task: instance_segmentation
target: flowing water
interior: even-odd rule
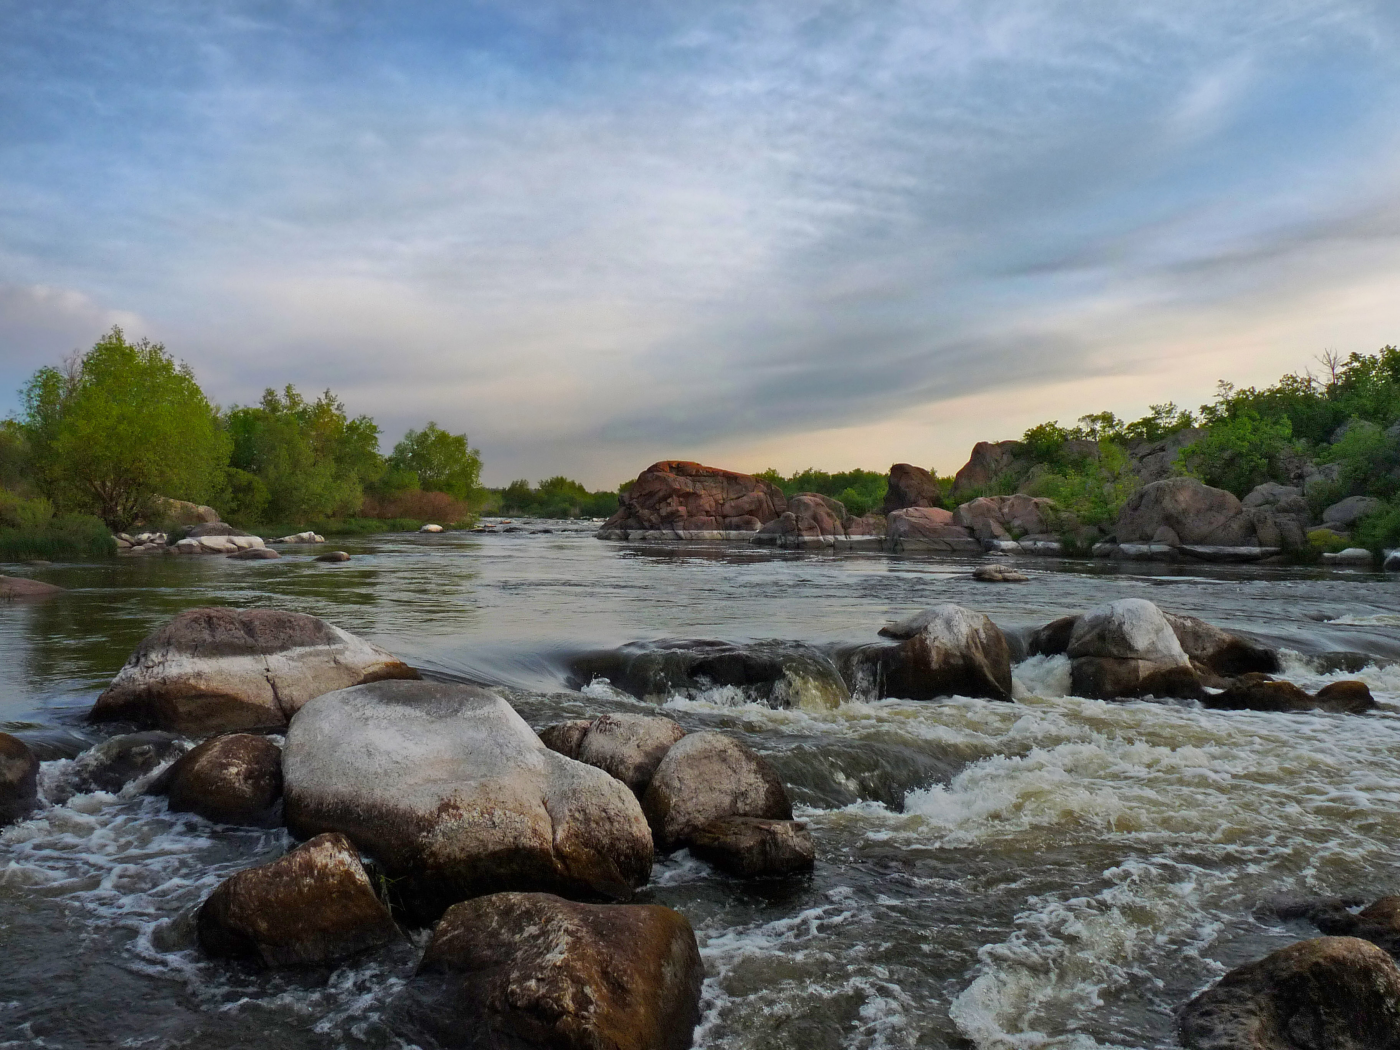
[[[777,711],[731,687],[656,698],[664,713],[687,726],[737,733],[776,764],[818,843],[818,868],[810,877],[747,884],[720,875],[684,852],[659,861],[641,898],[679,908],[697,929],[707,974],[697,1048],[1134,1048],[1174,1046],[1172,1010],[1227,969],[1314,932],[1272,917],[1270,901],[1311,896],[1373,897],[1400,890],[1400,666],[1400,581],[1371,573],[1252,567],[1205,569],[1032,561],[1026,585],[975,584],[968,561],[755,551],[729,545],[624,546],[554,524],[552,532],[378,536],[344,545],[355,559],[335,567],[296,552],[271,563],[163,557],[47,566],[0,566],[70,588],[53,599],[0,605],[0,729],[23,736],[45,760],[40,781],[49,797],[64,797],[74,755],[103,736],[82,723],[87,708],[142,636],[181,609],[202,604],[277,607],[320,615],[399,654],[434,677],[498,684],[532,725],[615,710],[654,710],[600,680],[571,692],[565,664],[583,650],[654,638],[787,639],[816,644],[871,641],[882,623],[941,600],[980,608],[1010,632],[1104,601],[1136,595],[1287,648],[1288,676],[1308,687],[1345,676],[1365,679],[1383,706],[1369,717],[1211,712],[1183,703],[1105,703],[1070,696],[1064,658],[1033,658],[1016,665],[1017,702],[812,701]],[[332,970],[269,973],[207,961],[193,945],[191,914],[220,879],[289,848],[283,831],[232,829],[168,810],[137,781],[118,794],[82,793],[0,833],[0,1047],[401,1047],[393,1009],[426,937]],[[1370,654],[1357,674],[1332,671],[1313,654],[1342,650]]]

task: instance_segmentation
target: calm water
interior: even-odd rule
[[[1400,655],[1400,579],[1356,572],[1123,567],[1032,561],[1028,585],[974,584],[968,562],[861,554],[804,556],[709,545],[657,548],[600,543],[581,531],[544,534],[385,536],[339,544],[356,558],[333,567],[296,553],[274,562],[162,558],[1,569],[70,587],[55,600],[0,605],[0,728],[26,738],[45,759],[43,782],[60,786],[72,755],[99,738],[81,718],[139,639],[179,610],[196,605],[273,606],[316,614],[379,643],[435,676],[499,683],[531,724],[644,706],[600,682],[569,692],[563,662],[577,650],[663,636],[867,642],[885,621],[941,600],[983,609],[1006,629],[1028,627],[1101,601],[1135,595],[1289,647],[1289,676],[1310,688],[1339,676],[1366,679],[1384,707],[1370,717],[1213,713],[1171,703],[1107,704],[1068,696],[1064,659],[1034,659],[1017,666],[1018,703],[855,701],[833,709],[771,711],[731,689],[668,699],[663,710],[687,726],[736,731],[778,765],[818,843],[818,869],[809,879],[748,885],[718,875],[683,853],[659,863],[643,897],[681,909],[697,928],[708,973],[698,1046],[734,1048],[1068,1048],[1173,1046],[1172,1009],[1227,969],[1311,933],[1258,912],[1272,898],[1400,892],[1400,669],[1381,666]],[[332,971],[273,975],[206,962],[192,946],[191,912],[222,877],[287,849],[283,832],[233,830],[167,810],[131,786],[122,795],[82,794],[0,834],[0,1047],[398,1047],[393,1007],[424,940]],[[1302,653],[1357,650],[1383,658],[1355,676],[1321,673]]]

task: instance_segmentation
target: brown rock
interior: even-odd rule
[[[643,810],[659,845],[671,849],[689,842],[700,827],[716,819],[741,816],[788,820],[792,818],[791,804],[783,784],[766,760],[742,743],[715,731],[689,734],[673,745],[658,764],[642,799]]]
[[[745,878],[787,875],[814,868],[815,847],[810,833],[802,823],[789,820],[774,820],[746,817],[732,817],[707,822],[691,836],[689,847],[693,855],[728,873]]]
[[[40,764],[36,756],[22,740],[7,733],[0,733],[0,827],[25,818],[34,810],[37,802],[37,776]]]
[[[1007,700],[1012,698],[1010,651],[1004,635],[987,616],[954,604],[942,604],[880,629],[880,635],[898,640],[899,644],[861,646],[841,653],[843,671],[855,692],[914,700],[926,700],[955,695]]]
[[[981,545],[967,530],[954,524],[952,513],[940,508],[909,508],[892,512],[887,519],[885,542],[886,549],[897,552],[908,551],[933,551],[953,553],[981,553]]]
[[[600,535],[613,532],[660,532],[678,536],[688,532],[753,531],[779,517],[787,508],[785,496],[773,483],[752,476],[684,461],[661,461],[647,468],[620,498],[618,511],[600,528]]]
[[[980,442],[974,445],[968,462],[954,475],[953,496],[960,497],[973,490],[984,489],[1004,476],[1024,473],[1026,464],[1016,458],[1022,445],[1016,441],[1004,441],[996,443]]]
[[[269,825],[282,791],[281,749],[266,737],[248,734],[232,734],[207,740],[177,760],[162,779],[170,810],[177,812],[193,812],[215,822],[243,825]]]
[[[1147,543],[1165,526],[1178,536],[1181,544],[1213,546],[1258,546],[1259,542],[1251,515],[1234,495],[1225,490],[1210,487],[1193,478],[1178,477],[1150,483],[1130,497],[1120,512],[1115,528],[1115,534],[1120,544]]]
[[[687,1050],[697,1021],[703,969],[693,930],[683,915],[658,905],[579,905],[551,895],[511,892],[482,897],[452,906],[439,922],[410,989],[412,1023],[426,1029],[434,1043],[449,1048],[548,1048],[552,1050]]]
[[[1021,494],[1005,496],[990,496],[980,497],[961,505],[954,511],[953,523],[967,529],[980,541],[1014,539],[1024,536],[1041,536],[1077,528],[1078,522],[1057,507],[1051,499]]]
[[[937,481],[928,470],[906,463],[896,463],[890,468],[886,494],[882,507],[883,513],[887,515],[896,510],[919,507],[936,507],[941,502],[942,494]]]
[[[276,551],[265,547],[254,547],[227,555],[230,560],[271,560],[278,559],[282,556]]]
[[[1318,705],[1313,697],[1292,683],[1272,679],[1262,674],[1249,674],[1236,679],[1222,693],[1204,696],[1203,703],[1209,708],[1223,710],[1247,710],[1267,712],[1296,712],[1316,709]]]
[[[6,601],[47,597],[64,592],[64,588],[27,578],[0,576],[0,600]]]
[[[340,563],[347,562],[352,559],[347,552],[341,551],[333,551],[317,556],[314,560],[318,562],[333,563]]]
[[[400,934],[389,912],[375,894],[351,841],[340,833],[318,835],[276,861],[239,872],[220,884],[203,904],[197,915],[197,936],[202,949],[212,956],[255,959],[269,967],[331,964],[398,939]]]
[[[1319,709],[1339,713],[1363,713],[1377,706],[1375,701],[1366,684],[1360,681],[1349,680],[1330,683],[1314,695]]]
[[[1011,566],[1003,564],[990,564],[977,567],[972,574],[973,579],[982,582],[1028,582],[1028,577]]]
[[[592,723],[589,719],[560,722],[546,727],[539,733],[540,741],[552,751],[572,759],[577,759],[579,749]]]
[[[776,519],[764,525],[753,538],[753,542],[789,548],[836,546],[850,542],[845,523],[851,518],[845,507],[837,500],[817,493],[801,493],[788,499],[788,509]]]
[[[576,757],[580,761],[603,770],[624,783],[638,796],[642,795],[661,761],[674,744],[686,735],[680,725],[668,718],[628,714],[605,714],[592,721],[581,743]]]
[[[1186,1050],[1400,1050],[1400,971],[1389,955],[1371,943],[1351,937],[1323,937],[1294,944],[1229,972],[1216,985],[1191,1000],[1179,1014],[1179,1035]]]
[[[1032,656],[1062,655],[1066,652],[1075,627],[1079,619],[1079,615],[1069,615],[1055,620],[1034,631],[1028,640],[1028,654]]]
[[[154,522],[167,524],[196,526],[219,521],[219,516],[213,508],[187,501],[172,499],[161,496],[154,496],[151,501],[152,511],[151,517]]]
[[[1234,676],[1252,673],[1274,674],[1282,668],[1277,652],[1225,631],[1196,617],[1164,613],[1182,648],[1190,659],[1204,665],[1217,675]]]

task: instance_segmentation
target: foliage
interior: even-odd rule
[[[0,490],[0,527],[27,529],[43,528],[54,516],[54,509],[52,503],[44,497],[25,498],[14,493]]]
[[[1051,498],[1061,508],[1072,513],[1082,525],[1106,525],[1116,520],[1122,507],[1140,485],[1126,450],[1114,442],[1104,441],[1099,444],[1099,455],[1095,458],[1087,458],[1058,472],[1043,472],[1030,479],[1023,488],[1030,495]]]
[[[280,395],[269,387],[257,407],[234,407],[226,417],[226,427],[232,438],[231,469],[228,473],[226,494],[219,509],[229,518],[253,523],[268,518],[296,521],[354,514],[360,507],[365,487],[378,481],[385,473],[385,463],[378,451],[379,427],[367,416],[348,418],[343,404],[327,389],[315,402],[307,402],[291,384]]]
[[[1195,416],[1171,402],[1149,406],[1148,414],[1132,422],[1120,421],[1113,412],[1092,413],[1080,417],[1075,427],[1065,428],[1056,421],[1047,422],[1027,429],[1021,440],[1021,455],[1035,463],[1083,472],[1083,461],[1092,454],[1083,446],[1077,448],[1071,443],[1110,442],[1122,446],[1143,442],[1155,442],[1196,424]]]
[[[39,558],[53,560],[78,557],[108,556],[116,553],[116,543],[107,525],[99,518],[89,515],[60,515],[41,524],[13,528],[0,525],[0,559],[13,561]]]
[[[474,518],[472,506],[446,492],[409,489],[389,495],[370,495],[364,499],[360,513],[364,518],[414,520],[424,523],[430,522],[447,526],[469,524]]]
[[[428,491],[445,492],[459,500],[465,500],[478,489],[481,466],[480,453],[469,446],[467,435],[451,435],[431,421],[421,430],[409,430],[388,459],[392,474],[390,481],[398,492],[418,487]]]
[[[1241,498],[1257,485],[1281,475],[1281,460],[1291,447],[1291,425],[1288,418],[1266,419],[1246,407],[1234,414],[1213,420],[1203,438],[1179,452],[1176,462],[1177,469],[1212,486],[1225,489]]]
[[[32,452],[24,428],[17,419],[0,420],[0,488],[16,494],[34,495]]]
[[[1400,548],[1400,501],[1392,500],[1386,507],[1362,519],[1355,527],[1355,532],[1357,545],[1369,549],[1378,556],[1386,549]]]
[[[217,491],[228,454],[228,439],[219,427],[215,409],[209,404],[187,365],[176,364],[162,345],[145,340],[131,344],[116,326],[86,353],[70,361],[65,369],[46,367],[36,372],[24,389],[25,427],[39,489],[62,510],[97,513],[112,530],[123,530],[140,518],[154,494],[202,502]]]
[[[1339,441],[1322,451],[1318,458],[1321,462],[1339,464],[1338,496],[1344,493],[1362,493],[1389,500],[1400,491],[1400,439],[1390,436],[1376,423],[1353,418]]]
[[[394,532],[416,532],[430,520],[411,517],[401,518],[374,518],[359,516],[349,517],[273,522],[263,526],[261,530],[265,536],[283,536],[309,530],[327,537],[336,536],[353,536]]]
[[[500,514],[559,519],[572,518],[607,518],[618,509],[618,493],[609,491],[590,492],[582,484],[563,476],[556,476],[540,482],[538,487],[532,489],[526,479],[516,480],[496,493],[496,507]]]
[[[838,499],[851,514],[859,516],[880,508],[887,490],[888,476],[883,473],[861,469],[832,473],[810,468],[785,477],[773,468],[754,475],[768,481],[780,488],[787,497],[803,492],[812,492]]]

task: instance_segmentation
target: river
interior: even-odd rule
[[[1217,713],[1172,702],[1105,703],[1070,696],[1064,658],[1031,658],[1015,667],[1017,703],[868,701],[775,711],[730,688],[661,699],[661,710],[688,728],[717,728],[738,734],[777,765],[818,845],[811,877],[745,885],[681,853],[659,861],[641,898],[680,909],[697,929],[707,973],[697,1048],[1150,1048],[1174,1046],[1173,1009],[1232,967],[1315,932],[1272,916],[1270,901],[1309,896],[1375,897],[1400,890],[1400,665],[1400,581],[1374,573],[1293,568],[1148,566],[1023,559],[1028,584],[974,583],[968,561],[859,553],[798,554],[711,543],[654,547],[598,542],[578,524],[538,523],[514,534],[384,535],[334,543],[354,556],[344,565],[317,564],[306,548],[273,562],[163,557],[1,568],[69,588],[54,599],[0,604],[0,729],[24,737],[45,760],[40,785],[57,795],[74,755],[103,736],[82,723],[88,707],[144,635],[182,609],[208,603],[314,613],[391,650],[433,677],[497,684],[533,726],[615,710],[654,710],[601,682],[568,690],[566,658],[584,649],[662,637],[864,642],[886,621],[944,600],[982,610],[1011,632],[1114,598],[1138,597],[1286,647],[1286,676],[1311,689],[1330,679],[1361,677],[1382,705],[1370,716]],[[285,832],[222,828],[127,788],[122,794],[80,794],[0,833],[0,1048],[400,1048],[393,1008],[426,937],[332,970],[268,973],[205,960],[193,945],[191,913],[221,878],[288,849]],[[1343,650],[1370,654],[1357,674],[1329,671],[1313,654]]]

